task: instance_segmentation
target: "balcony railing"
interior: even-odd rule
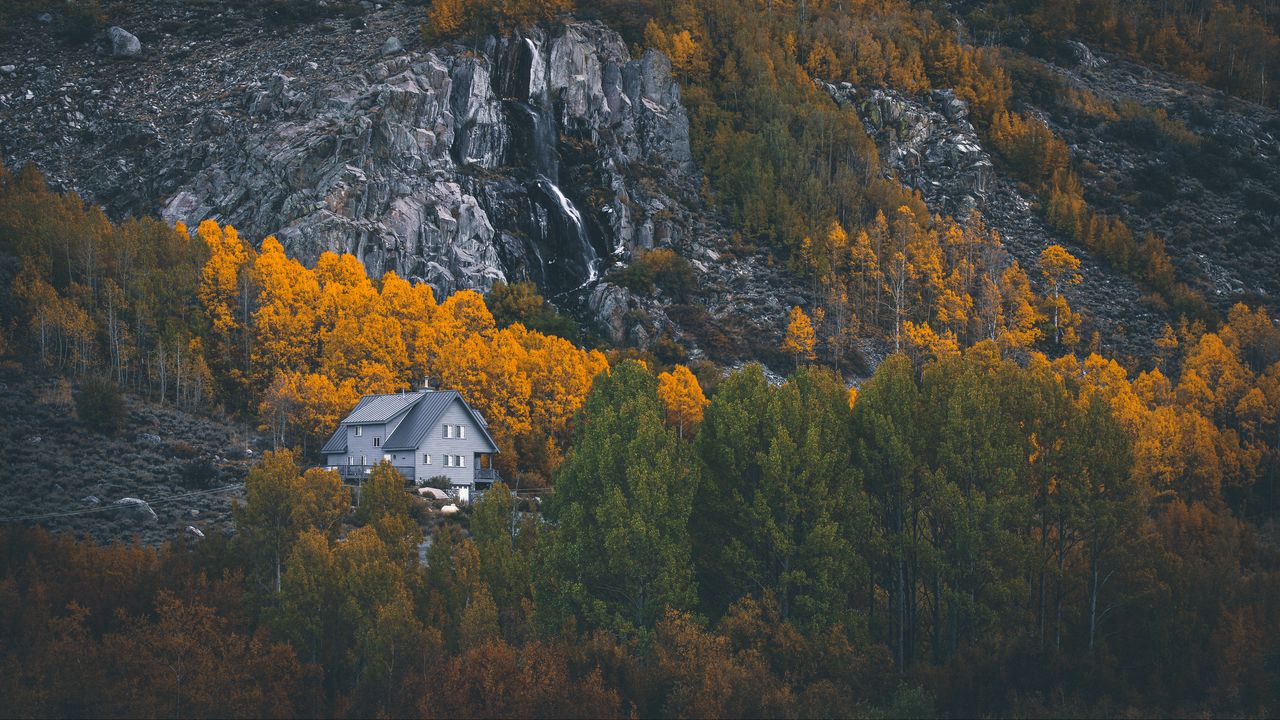
[[[342,478],[346,481],[360,481],[367,477],[376,465],[338,465],[336,466],[331,466],[327,469],[337,471]],[[412,483],[415,479],[415,468],[412,466],[395,466],[395,468],[404,478],[407,483]]]
[[[501,477],[496,469],[488,468],[476,468],[474,472],[474,481],[491,483],[501,480]]]

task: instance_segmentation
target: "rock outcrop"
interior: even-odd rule
[[[574,312],[600,335],[620,344],[679,343],[692,358],[707,357],[726,364],[747,359],[775,362],[789,304],[800,298],[792,278],[760,250],[745,251],[701,196],[702,179],[690,152],[688,121],[668,59],[654,50],[633,58],[618,34],[596,22],[575,22],[462,46],[422,47],[416,33],[422,10],[397,3],[350,20],[335,19],[268,36],[232,7],[214,23],[186,4],[138,2],[147,10],[127,18],[131,28],[148,38],[147,52],[134,63],[102,62],[103,48],[70,49],[49,40],[42,51],[24,56],[14,78],[0,77],[0,148],[9,166],[35,161],[54,187],[76,190],[117,217],[150,213],[193,224],[208,217],[234,224],[246,238],[275,234],[292,255],[311,263],[324,251],[352,252],[375,277],[389,270],[431,284],[441,296],[460,288],[484,290],[499,281],[535,280],[558,307]],[[696,284],[677,301],[660,290],[636,294],[608,277],[644,250],[673,247],[695,267]]]
[[[402,55],[317,87],[280,72],[242,94],[242,104],[253,123],[238,133],[232,108],[211,110],[200,120],[188,158],[197,169],[163,205],[162,218],[192,223],[215,216],[256,237],[274,232],[291,254],[311,263],[324,251],[353,252],[375,277],[388,270],[432,284],[441,295],[462,288],[486,290],[496,281],[532,278],[554,295],[571,292],[597,280],[605,267],[637,248],[652,246],[652,225],[625,174],[637,163],[678,172],[691,169],[687,120],[666,58],[653,51],[633,61],[617,34],[597,24],[570,24],[548,34],[540,31],[489,42],[480,55],[451,48]],[[563,172],[562,142],[574,144],[574,172]]]

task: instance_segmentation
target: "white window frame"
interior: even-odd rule
[[[381,447],[381,438],[375,436],[373,439],[373,448],[377,448]]]
[[[359,425],[355,425],[355,437],[363,437],[363,426]]]
[[[465,426],[461,425],[457,425],[457,435],[459,439],[466,439],[465,430]]]
[[[465,461],[465,457],[460,455],[457,458],[458,467],[466,468]]]
[[[453,467],[453,455],[445,455],[446,460],[445,461],[445,467]]]
[[[452,439],[453,435],[453,426],[446,424],[443,427],[443,439]]]
[[[432,464],[432,458],[431,454],[427,453],[428,454],[423,454],[423,461],[424,465],[428,465],[428,466]]]

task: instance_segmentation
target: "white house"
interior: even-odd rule
[[[322,448],[328,466],[340,472],[346,479],[357,480],[368,474],[371,468],[386,459],[410,482],[422,485],[438,475],[446,478],[460,501],[468,502],[474,491],[487,489],[498,477],[491,461],[499,450],[489,432],[484,418],[467,404],[457,391],[425,388],[419,391],[363,397]]]

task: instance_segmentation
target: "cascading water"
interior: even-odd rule
[[[529,158],[535,175],[528,185],[530,199],[556,221],[547,222],[534,207],[534,225],[540,230],[541,244],[551,249],[551,260],[543,261],[543,253],[535,247],[535,253],[542,265],[543,276],[561,295],[587,287],[599,279],[600,259],[589,235],[581,213],[561,189],[559,179],[558,133],[552,105],[545,82],[546,72],[538,47],[532,39],[526,37],[523,43],[528,52],[529,84],[524,90],[525,100],[512,102],[527,116],[529,123]],[[547,276],[547,265],[555,266],[561,276],[557,282]]]
[[[598,279],[599,271],[599,258],[589,239],[580,213],[570,200],[565,196],[558,186],[545,177],[540,176],[536,182],[540,189],[557,204],[561,217],[568,220],[568,224],[572,226],[586,271],[585,281],[574,290],[579,289],[592,283]]]

